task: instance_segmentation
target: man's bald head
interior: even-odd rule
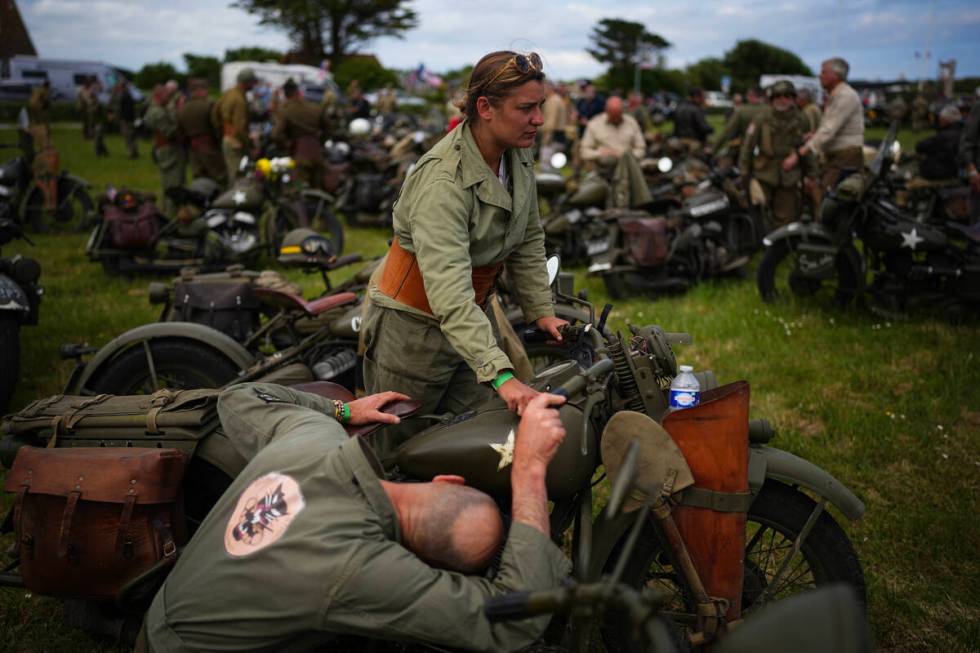
[[[502,545],[504,538],[504,528],[498,507],[491,497],[476,489],[452,483],[436,482],[401,485],[415,495],[413,503],[418,507],[411,512],[411,525],[403,523],[404,545],[421,559],[432,566],[470,574],[480,572],[488,566]]]
[[[617,96],[612,96],[606,101],[605,110],[606,115],[609,122],[616,125],[622,122],[624,105],[621,97]]]

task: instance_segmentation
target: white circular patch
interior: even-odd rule
[[[232,556],[241,557],[249,555],[276,542],[285,532],[289,525],[305,506],[303,495],[296,481],[290,477],[279,473],[270,473],[254,481],[242,492],[226,527],[224,543],[227,552]]]
[[[351,326],[352,330],[356,333],[360,331],[362,320],[361,316],[356,316],[351,319]]]

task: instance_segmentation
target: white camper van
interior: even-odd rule
[[[322,69],[313,66],[298,64],[280,64],[273,62],[257,62],[242,61],[223,64],[221,71],[221,88],[222,92],[235,86],[238,73],[245,68],[251,68],[259,79],[273,89],[280,87],[291,77],[303,91],[304,96],[315,102],[319,102],[325,90],[330,89],[338,96],[342,95],[331,75]]]
[[[10,58],[5,67],[8,74],[2,79],[3,84],[23,84],[36,85],[41,83],[46,79],[50,84],[53,99],[74,101],[77,88],[83,84],[86,78],[94,77],[102,84],[103,100],[107,100],[111,89],[122,75],[122,71],[103,62],[60,59],[43,59],[38,57],[18,55]],[[129,85],[135,101],[143,100],[143,95],[136,89]]]

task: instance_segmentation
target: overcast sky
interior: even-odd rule
[[[935,77],[938,60],[957,59],[957,76],[980,75],[980,3],[975,0],[638,0],[571,0],[412,0],[420,25],[401,39],[381,38],[363,49],[375,53],[386,67],[411,68],[421,63],[438,72],[472,63],[488,51],[499,49],[534,50],[542,54],[550,77],[565,79],[594,76],[604,69],[585,51],[590,31],[600,18],[615,17],[639,22],[674,44],[667,52],[668,67],[684,66],[706,56],[720,56],[740,39],[757,38],[794,51],[815,71],[822,59],[836,54],[849,59],[853,78],[876,79]],[[256,19],[242,10],[230,8],[230,0],[18,0],[18,5],[40,56],[100,60],[134,70],[149,62],[165,60],[183,68],[183,52],[221,56],[225,49],[250,45],[287,49],[289,45],[282,32],[258,25]]]

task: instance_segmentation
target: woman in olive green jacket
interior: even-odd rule
[[[463,107],[466,119],[420,159],[407,179],[393,212],[394,239],[380,281],[370,289],[371,304],[365,316],[365,384],[369,393],[396,389],[422,402],[421,413],[463,413],[489,397],[492,389],[518,414],[536,393],[512,375],[512,363],[499,347],[485,305],[496,275],[505,266],[528,324],[535,324],[558,340],[563,320],[556,318],[545,266],[544,234],[539,221],[531,146],[543,121],[541,106],[545,97],[540,57],[504,51],[485,55],[473,70]]]

